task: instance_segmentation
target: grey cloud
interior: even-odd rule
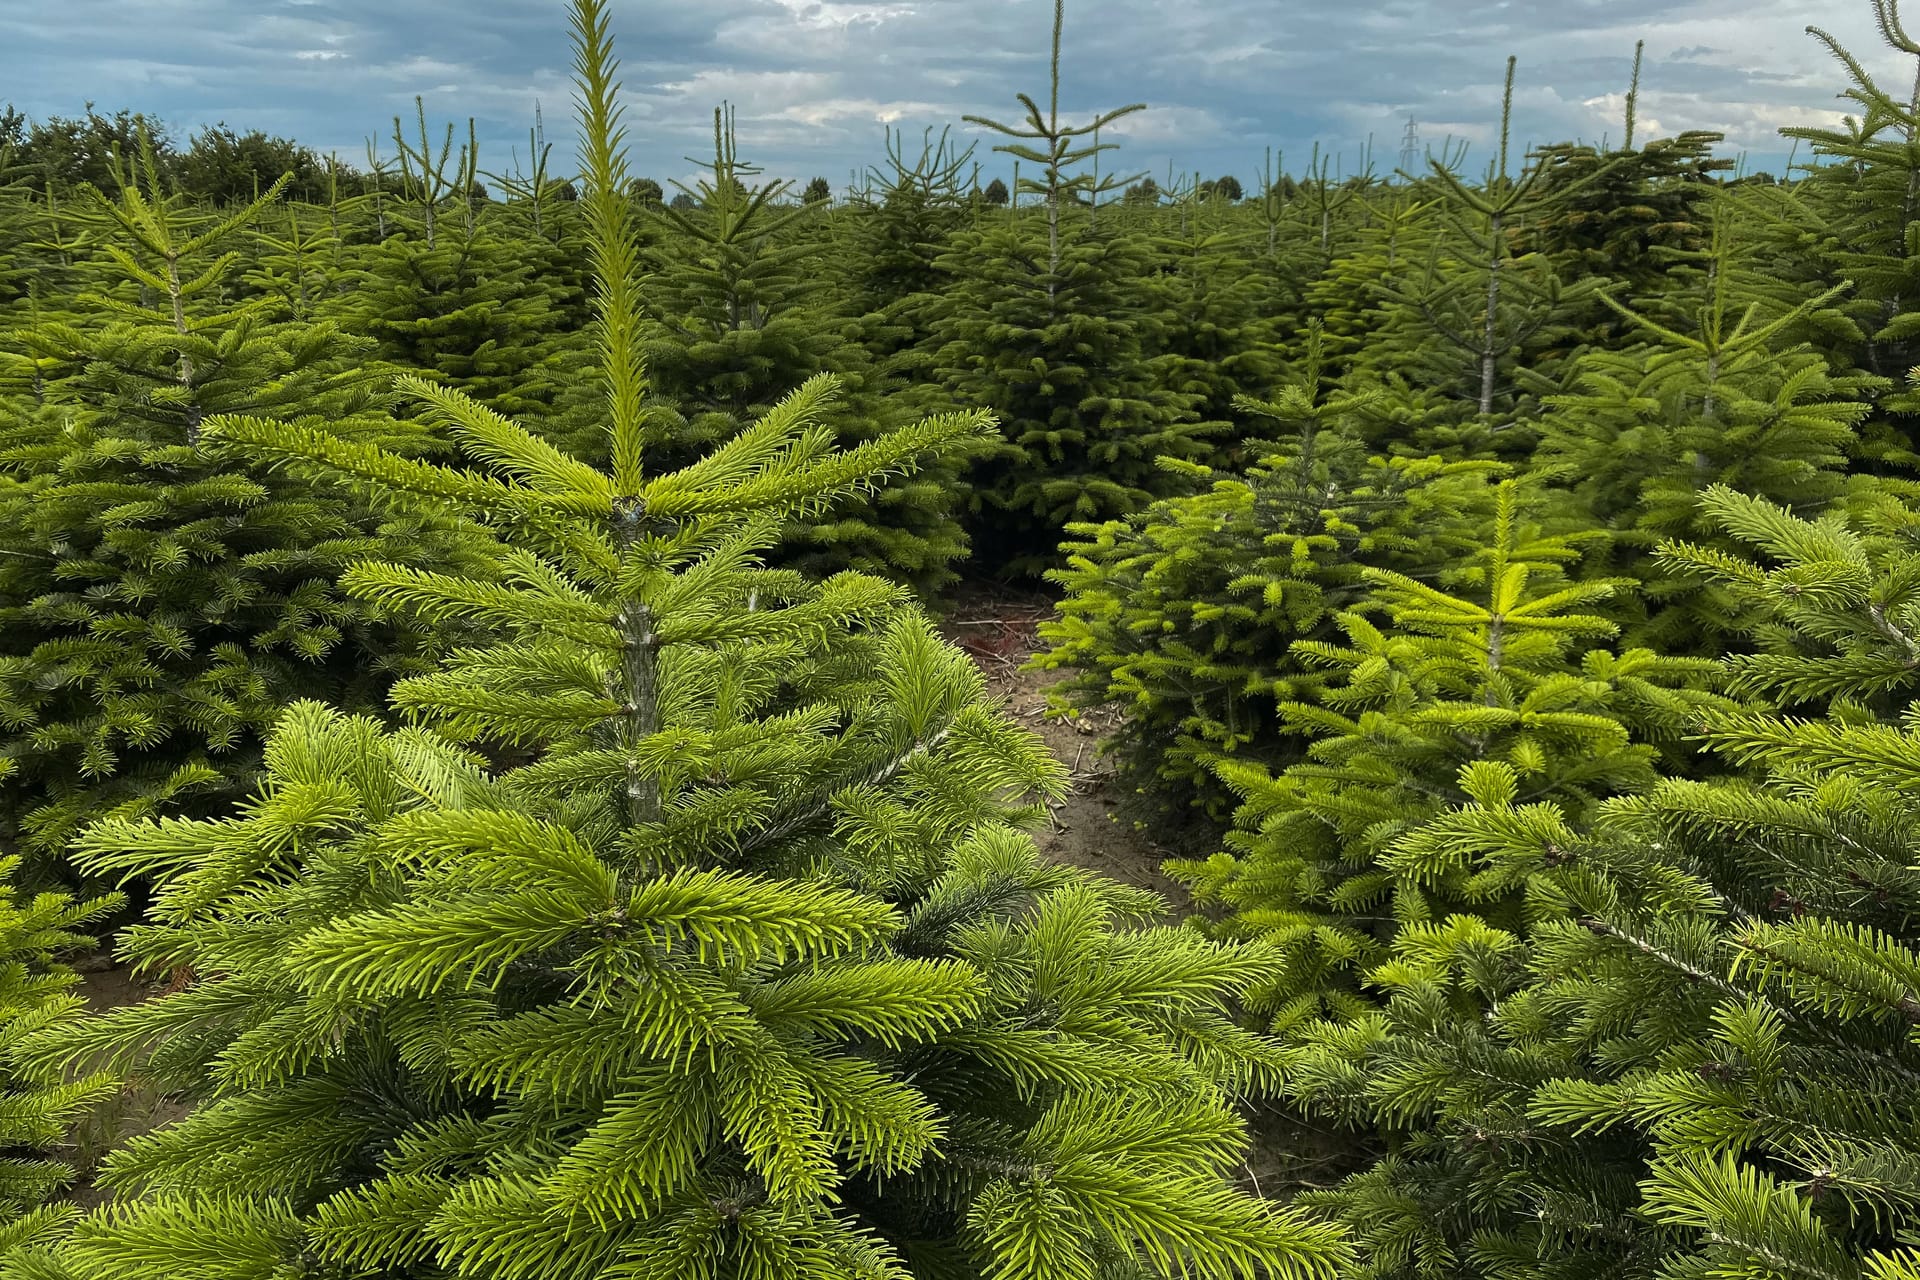
[[[1141,99],[1153,108],[1115,130],[1126,169],[1253,173],[1269,144],[1299,159],[1318,138],[1351,169],[1366,138],[1390,168],[1409,115],[1430,143],[1449,133],[1482,144],[1493,135],[1506,54],[1519,56],[1516,140],[1616,137],[1635,39],[1648,40],[1640,117],[1662,131],[1719,126],[1759,164],[1785,153],[1773,129],[1837,113],[1841,71],[1804,30],[1803,0],[1278,0],[1071,0],[1061,106],[1075,116]],[[478,118],[485,168],[504,167],[541,101],[557,153],[567,151],[569,50],[561,0],[68,0],[0,7],[0,91],[36,115],[77,113],[86,100],[147,110],[186,130],[219,120],[286,133],[353,160],[423,93],[433,120]],[[962,113],[1016,116],[1016,91],[1043,92],[1051,5],[1045,0],[613,0],[638,172],[682,178],[711,135],[711,110],[723,96],[736,103],[743,153],[778,176],[843,175],[879,158],[882,127],[957,124]],[[1911,75],[1879,44],[1865,0],[1847,0],[1821,22],[1891,80]],[[984,137],[978,155],[990,171],[1007,167]]]

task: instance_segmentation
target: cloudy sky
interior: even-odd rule
[[[1778,168],[1785,155],[1779,125],[1838,119],[1842,70],[1803,29],[1811,22],[1832,31],[1888,83],[1910,83],[1912,59],[1888,51],[1874,31],[1868,0],[1069,0],[1061,105],[1075,114],[1145,100],[1150,109],[1126,119],[1119,163],[1130,169],[1255,175],[1270,145],[1297,171],[1317,139],[1352,173],[1370,133],[1380,168],[1394,168],[1409,115],[1427,144],[1466,138],[1483,159],[1495,129],[1504,57],[1519,56],[1515,142],[1617,137],[1635,39],[1648,42],[1639,120],[1647,138],[1690,128],[1721,129],[1752,167]],[[157,115],[182,132],[216,121],[288,135],[352,161],[421,93],[432,121],[478,119],[482,170],[511,169],[540,102],[558,162],[570,163],[569,55],[562,0],[0,0],[0,95],[36,117],[126,106]],[[1049,0],[612,0],[639,174],[689,178],[688,157],[710,149],[711,111],[723,98],[736,105],[741,154],[778,176],[827,175],[837,187],[880,154],[884,123],[919,131],[972,113],[1011,118],[1016,91],[1045,94]],[[977,153],[990,173],[1007,167],[983,142]]]

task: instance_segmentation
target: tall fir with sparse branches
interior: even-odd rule
[[[1040,177],[1016,176],[1015,208],[956,238],[936,263],[948,276],[928,325],[932,373],[961,404],[991,409],[1000,420],[1006,443],[975,468],[973,542],[989,570],[1031,575],[1052,565],[1064,525],[1128,514],[1177,487],[1156,464],[1160,456],[1201,460],[1218,425],[1202,424],[1197,411],[1206,394],[1175,388],[1153,374],[1150,363],[1161,348],[1160,321],[1137,283],[1153,271],[1152,245],[1142,234],[1092,220],[1092,203],[1122,187],[1126,179],[1081,168],[1117,145],[1096,140],[1099,129],[1144,108],[1137,104],[1102,113],[1083,125],[1061,120],[1060,59],[1065,0],[1055,0],[1047,106],[1020,94],[1027,116],[1017,125],[970,117],[971,121],[1013,140],[995,148],[1039,168]],[[1016,205],[1022,193],[1042,196],[1038,211]]]

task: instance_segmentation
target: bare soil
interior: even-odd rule
[[[190,1108],[180,1100],[148,1089],[135,1080],[79,1120],[73,1136],[73,1159],[80,1173],[71,1197],[80,1207],[91,1208],[111,1199],[111,1192],[95,1185],[94,1178],[105,1155],[130,1140],[184,1117]],[[78,992],[86,999],[89,1011],[97,1014],[137,1004],[160,992],[162,986],[142,980],[104,951],[85,957],[74,965],[83,980]]]
[[[1105,708],[1083,713],[1062,713],[1049,706],[1049,691],[1064,678],[1061,672],[1028,670],[1025,665],[1041,647],[1037,627],[1056,612],[1049,598],[1001,589],[978,588],[961,593],[940,625],[945,635],[975,659],[986,679],[990,695],[1000,700],[1008,712],[1040,736],[1057,759],[1069,769],[1071,791],[1064,801],[1051,806],[1052,824],[1035,834],[1042,852],[1056,861],[1100,872],[1120,882],[1153,890],[1167,899],[1174,914],[1183,916],[1191,905],[1184,888],[1163,873],[1160,864],[1174,853],[1156,842],[1145,825],[1126,816],[1126,796],[1112,765],[1100,752],[1100,742],[1118,727],[1118,713]]]

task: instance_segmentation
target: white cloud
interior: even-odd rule
[[[908,119],[922,118],[938,114],[940,108],[928,103],[907,101],[883,102],[873,99],[842,99],[836,98],[795,104],[779,112],[781,117],[809,125],[817,126],[849,121],[892,124]]]
[[[1211,143],[1224,136],[1225,131],[1219,120],[1206,108],[1173,105],[1160,107],[1149,106],[1147,110],[1132,113],[1113,122],[1103,130],[1102,137],[1127,140],[1144,146]]]
[[[775,4],[786,11],[802,26],[847,28],[856,24],[878,26],[891,20],[913,15],[916,11],[914,6],[902,4],[868,4],[822,3],[817,0],[774,0]]]

